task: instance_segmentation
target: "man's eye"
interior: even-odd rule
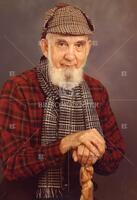
[[[57,46],[61,47],[65,47],[67,45],[63,42],[59,42],[58,44],[57,42]]]
[[[82,50],[84,46],[84,44],[82,43],[78,43],[75,45],[78,50]]]
[[[58,44],[61,46],[63,46],[66,45],[62,42]]]
[[[76,44],[77,47],[79,48],[83,46],[81,43]]]

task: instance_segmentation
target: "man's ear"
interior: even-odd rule
[[[39,41],[39,45],[44,56],[47,57],[48,55],[48,41],[46,39],[42,39]]]

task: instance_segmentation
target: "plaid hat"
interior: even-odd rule
[[[42,34],[41,38],[45,38],[47,33],[61,34],[66,35],[89,35],[93,33],[94,29],[94,28],[90,20],[87,16],[80,8],[72,6],[68,4],[66,4],[62,3],[64,4],[59,4],[54,7],[46,12],[44,25]]]

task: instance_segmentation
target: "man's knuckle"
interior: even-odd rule
[[[82,152],[78,152],[78,156],[82,157],[80,156],[82,156]]]
[[[101,148],[100,151],[102,156],[104,154],[105,150],[105,148]]]

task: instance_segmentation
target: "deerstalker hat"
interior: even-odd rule
[[[41,38],[45,38],[47,33],[61,34],[66,35],[89,35],[93,33],[94,31],[94,27],[87,15],[79,8],[68,4],[62,3],[60,4],[59,4],[47,11],[45,16],[43,29],[42,36]]]

